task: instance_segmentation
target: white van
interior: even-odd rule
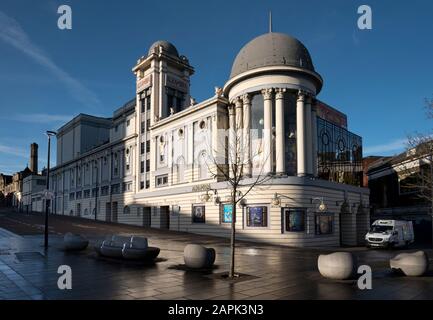
[[[372,225],[370,231],[366,234],[365,238],[367,247],[395,247],[406,246],[414,242],[414,237],[413,226],[411,221],[392,220],[376,220]]]

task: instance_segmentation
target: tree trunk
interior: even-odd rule
[[[235,274],[235,237],[236,225],[235,227],[236,219],[236,191],[234,188],[233,192],[232,205],[232,212],[231,233],[231,254],[230,265],[229,278],[234,278]]]

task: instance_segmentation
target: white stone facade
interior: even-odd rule
[[[216,88],[214,97],[197,104],[189,95],[189,78],[194,72],[187,59],[178,55],[176,48],[163,40],[152,46],[148,55],[139,59],[133,70],[137,80],[135,99],[116,111],[110,119],[80,116],[61,128],[58,149],[61,153],[57,166],[51,170],[50,187],[56,197],[50,207],[53,213],[149,227],[228,237],[230,232],[230,190],[222,174],[215,174],[216,163],[227,166],[231,165],[230,148],[236,139],[241,140],[244,181],[252,181],[259,175],[270,176],[266,182],[252,190],[237,209],[236,220],[238,238],[247,240],[294,246],[337,246],[341,244],[356,245],[369,224],[369,190],[359,187],[318,179],[317,132],[315,99],[321,88],[322,80],[318,73],[298,67],[284,66],[265,66],[246,71],[231,78],[222,89]],[[82,149],[89,144],[88,136],[95,144],[92,148]],[[326,210],[319,210],[318,200],[325,205]],[[230,133],[233,128],[239,129],[240,135]],[[110,129],[106,127],[107,121],[111,122]],[[248,192],[245,186],[239,192]]]

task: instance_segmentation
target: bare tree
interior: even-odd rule
[[[429,204],[431,216],[432,216],[432,246],[433,244],[433,132],[427,133],[416,133],[408,136],[407,149],[406,153],[408,158],[403,166],[405,173],[409,178],[404,187],[415,192],[417,198],[422,200]],[[428,119],[433,119],[433,99],[426,99],[425,104],[425,112]]]
[[[246,145],[252,141],[253,131],[247,132],[242,126],[242,121],[237,120],[235,125],[231,124],[229,130],[218,130],[218,146],[221,148],[211,148],[213,151],[206,162],[209,172],[214,179],[225,181],[230,192],[230,201],[232,209],[231,222],[231,238],[230,245],[231,249],[230,268],[228,276],[230,278],[236,277],[235,268],[236,228],[236,217],[237,205],[243,202],[246,196],[256,187],[263,184],[272,177],[268,174],[263,174],[264,164],[267,159],[270,155],[265,153],[263,149],[264,140],[267,136],[265,132],[263,139],[259,140],[257,148],[249,154]],[[253,171],[252,159],[258,159],[259,163]],[[271,139],[271,132],[267,135]]]

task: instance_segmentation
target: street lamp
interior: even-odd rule
[[[50,155],[51,137],[56,135],[56,131],[46,131],[46,134],[48,138],[48,149],[47,164],[47,168],[46,189],[45,210],[45,223],[44,242],[44,246],[46,250],[48,247],[48,220],[49,204],[48,199],[49,201],[49,184],[50,164]]]

